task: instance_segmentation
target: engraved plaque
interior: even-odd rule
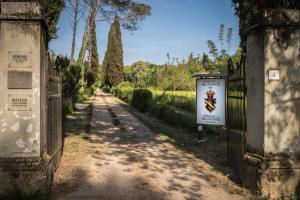
[[[32,110],[31,105],[31,95],[25,94],[10,94],[9,96],[8,94],[9,100],[9,104],[8,111],[30,111]]]
[[[25,72],[9,71],[7,76],[8,82],[8,89],[32,89],[32,72]]]
[[[32,66],[32,61],[31,57],[32,53],[31,52],[21,51],[10,51],[8,52],[9,58],[9,68],[31,68]]]

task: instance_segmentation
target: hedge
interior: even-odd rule
[[[157,118],[162,120],[171,125],[178,127],[184,128],[192,131],[196,131],[197,130],[196,119],[196,115],[195,113],[189,114],[182,112],[181,112],[177,110],[173,107],[172,106],[156,102],[157,103],[153,103],[150,107],[149,112]]]
[[[113,89],[112,87],[111,93],[115,96],[130,104],[132,100],[132,94],[134,89],[130,87],[120,88],[122,87],[114,87]]]
[[[137,89],[133,90],[132,100],[131,105],[135,108],[142,112],[145,112],[150,106],[152,102],[153,96],[151,91],[147,89]]]

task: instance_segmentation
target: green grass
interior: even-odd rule
[[[195,113],[196,111],[196,94],[195,92],[185,91],[156,91],[154,90],[152,91],[153,95],[153,99],[155,102],[159,102],[164,104],[174,106],[174,107],[182,109],[186,111],[193,112]]]

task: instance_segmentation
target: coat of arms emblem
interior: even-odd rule
[[[205,107],[210,113],[216,109],[216,105],[215,107],[216,102],[216,98],[214,98],[214,97],[216,93],[214,91],[210,90],[206,92],[207,98],[205,98],[205,101],[206,107]]]

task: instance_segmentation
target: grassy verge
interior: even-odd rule
[[[74,111],[70,114],[67,115],[63,123],[63,133],[64,137],[72,135],[83,135],[88,134],[88,133],[90,129],[90,124],[92,116],[93,108],[92,103],[93,97],[81,104],[76,104],[75,107]]]
[[[51,195],[51,199],[56,199],[60,196],[63,196],[68,193],[77,191],[79,187],[86,183],[86,175],[84,170],[83,163],[89,163],[87,156],[93,152],[93,149],[89,143],[90,136],[89,133],[93,110],[92,101],[94,99],[89,99],[91,100],[86,101],[81,104],[76,104],[73,112],[67,115],[63,123],[63,138],[64,136],[63,145],[63,156],[59,167],[54,175],[54,180]]]

